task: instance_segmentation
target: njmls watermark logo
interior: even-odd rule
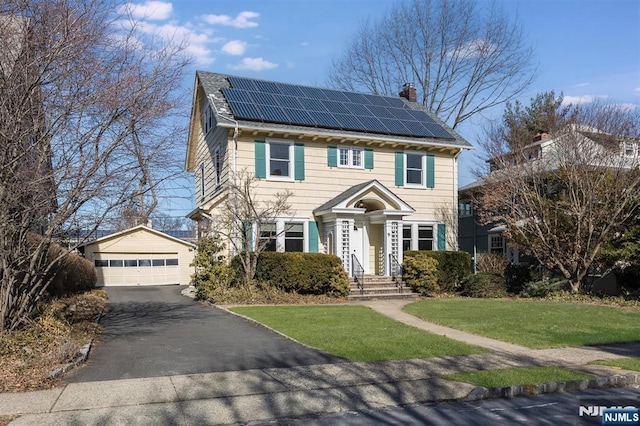
[[[578,425],[601,425],[640,426],[640,400],[630,398],[610,397],[590,398],[581,397],[577,399],[579,404],[578,411]]]

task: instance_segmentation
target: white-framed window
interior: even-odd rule
[[[504,237],[500,234],[490,234],[488,238],[489,238],[489,252],[492,253],[503,255],[505,251],[505,242]]]
[[[216,187],[220,186],[221,182],[222,162],[221,160],[220,147],[216,147],[214,151],[214,157],[215,177],[215,181]]]
[[[638,155],[638,146],[636,143],[630,142],[624,142],[622,145],[623,155],[626,157],[634,157]]]
[[[260,225],[259,233],[259,237],[261,244],[264,244],[264,251],[276,251],[277,247],[277,227],[276,223],[266,223]]]
[[[277,219],[273,222],[265,223],[261,224],[257,230],[257,237],[265,247],[265,251],[292,252],[304,252],[307,245],[306,225],[306,221],[302,219],[298,220],[289,218],[290,219]]]
[[[467,217],[472,216],[473,213],[471,201],[467,200],[460,200],[459,203],[458,213],[459,217]]]
[[[285,223],[284,236],[284,252],[304,252],[304,223]]]
[[[294,145],[292,142],[282,141],[268,141],[266,145],[267,163],[267,177],[273,179],[293,180],[294,174],[294,156],[293,149]]]
[[[413,250],[435,250],[436,244],[435,232],[434,232],[436,225],[430,222],[426,223],[406,222],[402,225],[402,251]]]
[[[364,168],[363,155],[363,151],[361,148],[349,147],[338,147],[338,167]]]
[[[410,185],[421,186],[425,185],[424,179],[425,161],[425,156],[420,153],[405,152],[405,185],[412,186]]]
[[[411,250],[412,244],[412,226],[410,225],[404,225],[402,229],[402,250],[405,251]]]
[[[199,167],[200,181],[200,193],[201,197],[205,197],[205,167],[204,163],[201,163]]]
[[[433,226],[431,225],[418,225],[418,237],[417,235],[418,243],[418,250],[433,250],[434,237]]]

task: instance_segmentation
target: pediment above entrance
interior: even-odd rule
[[[411,214],[415,212],[413,208],[377,180],[371,180],[354,186],[333,198],[314,210],[315,215],[320,216],[331,213],[348,213],[361,214],[375,212],[380,212],[391,213],[402,216]]]

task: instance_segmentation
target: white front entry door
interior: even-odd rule
[[[369,260],[367,254],[368,250],[366,250],[367,246],[364,242],[367,233],[366,228],[363,223],[355,222],[355,226],[351,233],[351,246],[352,252],[356,257],[358,261],[362,266],[364,270],[364,273],[369,273]]]

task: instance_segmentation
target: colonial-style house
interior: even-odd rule
[[[185,169],[195,175],[196,207],[188,216],[194,220],[215,219],[222,213],[231,182],[242,171],[248,171],[257,178],[257,197],[267,200],[282,190],[290,190],[291,217],[279,217],[259,229],[250,226],[249,244],[267,233],[276,237],[270,250],[332,253],[340,257],[346,270],[350,273],[360,264],[365,274],[389,275],[396,261],[401,263],[403,250],[444,250],[454,248],[447,246],[447,232],[454,232],[438,214],[439,208],[457,206],[457,159],[462,150],[473,148],[463,138],[415,101],[417,93],[412,85],[405,85],[399,97],[388,97],[288,84],[200,71],[196,73]]]
[[[640,142],[636,140],[618,138],[607,134],[588,126],[571,124],[551,135],[544,132],[539,133],[532,142],[516,152],[510,152],[488,160],[489,174],[516,173],[519,168],[536,168],[541,172],[552,171],[557,168],[558,162],[571,160],[571,156],[564,151],[568,150],[585,151],[585,155],[576,154],[573,161],[584,161],[595,167],[612,167],[627,168],[636,167],[640,158]],[[475,194],[482,193],[486,178],[482,178],[459,188],[458,215],[458,241],[459,249],[471,253],[473,257],[478,253],[492,253],[502,255],[508,263],[535,262],[532,258],[523,259],[517,248],[512,245],[504,235],[505,227],[502,223],[481,224],[474,205]],[[612,152],[617,152],[619,157],[611,161],[610,157]]]

